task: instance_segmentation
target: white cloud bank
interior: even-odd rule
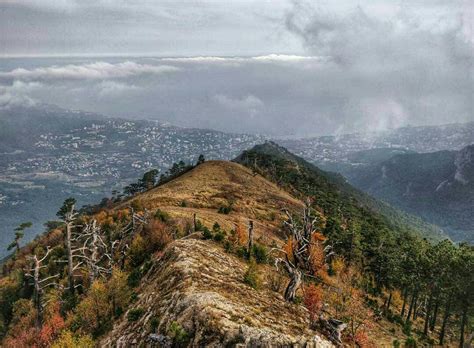
[[[114,64],[106,62],[101,61],[92,63],[80,65],[69,65],[59,66],[41,67],[33,69],[18,68],[8,72],[4,72],[0,73],[0,78],[7,79],[30,80],[79,80],[83,79],[94,80],[121,78],[150,74],[156,75],[179,71],[180,69],[174,66],[160,65],[139,64],[135,62],[129,61]]]

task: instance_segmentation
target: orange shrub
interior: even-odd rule
[[[59,337],[61,331],[65,326],[64,320],[60,314],[59,310],[60,308],[59,303],[55,302],[50,305],[45,314],[45,321],[38,335],[38,347],[50,347],[56,338]]]
[[[366,348],[373,347],[373,345],[370,340],[366,331],[364,330],[360,330],[356,332],[354,339],[354,341],[358,347],[362,348]]]
[[[286,254],[288,258],[291,262],[294,262],[294,256],[293,258],[294,249],[293,251],[294,247],[293,239],[290,237],[289,237],[283,249]]]
[[[305,306],[309,312],[311,325],[314,325],[318,317],[322,307],[323,291],[321,286],[317,286],[312,283],[304,289],[304,302]]]
[[[309,248],[310,264],[311,272],[315,275],[319,275],[323,278],[326,278],[327,274],[327,268],[326,259],[323,242],[324,242],[325,238],[322,234],[318,232],[314,232],[311,237],[311,243]]]
[[[171,231],[169,226],[162,222],[157,220],[152,220],[145,228],[143,232],[147,251],[150,253],[163,250],[166,246],[168,244],[173,240]]]
[[[246,245],[245,244],[247,240],[247,233],[241,225],[236,225],[236,229],[232,232],[228,238],[229,242],[235,247],[240,246]]]
[[[237,241],[238,245],[243,245],[246,243],[247,239],[247,233],[244,228],[240,225],[238,225],[236,229],[236,231]]]

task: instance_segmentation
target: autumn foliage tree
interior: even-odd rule
[[[73,326],[81,327],[83,331],[96,337],[109,329],[113,319],[118,312],[118,309],[123,309],[127,305],[130,298],[130,290],[128,286],[125,273],[115,268],[109,281],[106,281],[102,279],[94,281],[86,296],[78,305],[75,312],[75,316],[72,319]]]
[[[65,322],[63,318],[60,313],[60,304],[57,300],[49,303],[45,311],[44,319],[44,323],[41,329],[38,334],[38,347],[50,347],[54,341],[58,338],[61,332],[65,326]]]
[[[304,302],[305,306],[309,313],[311,327],[315,327],[323,305],[323,290],[321,286],[317,286],[313,283],[311,283],[305,287],[304,292]]]
[[[331,283],[328,289],[328,299],[335,316],[342,319],[348,323],[348,330],[349,340],[355,344],[357,340],[367,342],[365,331],[370,328],[373,317],[373,312],[364,304],[364,293],[358,285],[360,278],[360,273],[352,266],[347,265],[343,258],[339,257],[332,262],[332,268],[335,274],[331,279]]]

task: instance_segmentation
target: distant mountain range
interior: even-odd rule
[[[453,240],[474,242],[474,193],[473,186],[474,178],[472,167],[474,132],[474,122],[439,126],[408,127],[377,133],[362,133],[283,141],[279,142],[296,154],[315,164],[322,169],[339,173],[346,177],[351,184],[367,193],[411,214],[418,215],[426,221],[440,226]]]
[[[336,169],[348,178],[349,182],[373,196],[385,201],[412,214],[416,214],[428,221],[442,227],[454,240],[474,242],[474,145],[469,145],[458,151],[441,151],[423,154],[399,151],[383,150],[358,153],[351,157],[356,162],[340,164]]]
[[[286,140],[277,141],[294,153],[328,170],[336,170],[340,164],[352,164],[361,161],[388,158],[399,151],[403,153],[410,152],[424,153],[448,150],[458,150],[474,142],[474,122],[460,123],[436,126],[407,127],[373,133],[362,133],[346,134],[335,136],[325,136],[310,138]],[[369,156],[365,160],[363,156]]]

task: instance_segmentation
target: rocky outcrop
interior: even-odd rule
[[[466,185],[473,180],[474,176],[474,145],[463,148],[463,149],[457,153],[455,160],[456,171],[454,177],[454,179],[464,185]]]
[[[308,314],[302,306],[287,303],[280,294],[273,292],[264,284],[257,291],[242,282],[247,266],[244,262],[231,255],[224,252],[221,246],[208,241],[193,239],[187,239],[173,242],[162,257],[155,261],[147,275],[142,281],[138,299],[129,310],[143,312],[137,321],[127,321],[127,313],[101,342],[101,346],[115,347],[126,347],[138,345],[155,346],[167,346],[170,342],[173,328],[179,327],[189,338],[188,345],[194,347],[332,347],[331,343],[313,331],[309,329]],[[262,266],[260,271],[264,283],[264,275],[270,266]]]

